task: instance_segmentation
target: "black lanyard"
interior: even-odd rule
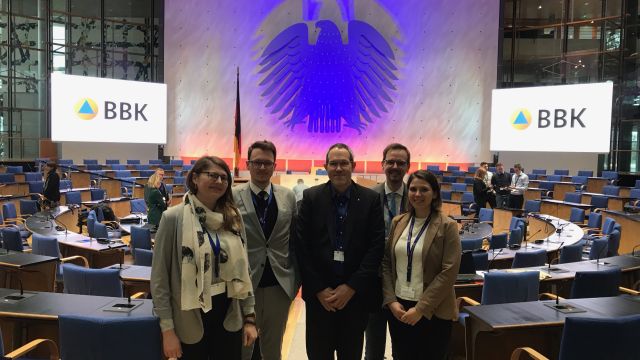
[[[416,246],[423,233],[426,229],[430,222],[432,213],[427,218],[425,222],[422,226],[416,238],[412,244],[412,234],[415,222],[415,216],[412,217],[408,233],[407,244],[407,254],[408,258],[407,261],[407,282],[410,283],[411,281],[412,266],[413,258],[413,254]]]
[[[258,219],[263,230],[263,232],[265,231],[267,223],[267,218],[268,210],[272,202],[273,198],[273,187],[271,184],[270,190],[269,197],[268,197],[266,206],[262,214],[258,216]],[[253,205],[254,203],[254,208],[256,211],[256,215],[258,215],[257,212],[258,206],[256,200],[257,195],[253,194],[252,199]]]

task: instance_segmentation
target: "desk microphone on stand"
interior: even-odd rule
[[[487,267],[487,272],[490,272],[491,266],[492,265],[494,261],[497,257],[502,252],[504,248],[500,248],[497,254],[494,254],[491,260],[488,262]]]

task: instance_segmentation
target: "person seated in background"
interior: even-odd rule
[[[480,209],[485,207],[487,202],[489,201],[489,194],[491,190],[485,183],[486,170],[482,166],[476,170],[474,176],[473,189],[474,201],[477,205],[476,210],[476,217],[480,216],[479,215]]]
[[[148,209],[147,219],[149,224],[150,224],[157,228],[163,212],[167,209],[167,203],[166,199],[162,194],[160,190],[161,184],[161,175],[160,177],[157,172],[150,176],[144,189],[144,199]]]
[[[42,203],[42,208],[53,208],[58,206],[60,199],[60,177],[57,172],[57,164],[54,162],[48,162],[44,168],[44,175],[45,181],[44,185],[43,192],[40,196]]]

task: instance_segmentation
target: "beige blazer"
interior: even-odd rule
[[[151,289],[154,312],[160,319],[161,331],[174,329],[179,339],[184,343],[192,344],[201,340],[204,330],[199,309],[181,311],[181,296],[182,222],[184,203],[168,208],[163,214],[155,238],[155,244],[151,275]],[[252,296],[242,300],[233,299],[224,321],[224,327],[229,331],[237,331],[242,328],[243,320],[243,314],[249,314],[254,313],[255,298]]]
[[[424,291],[415,309],[425,317],[429,319],[434,315],[441,319],[456,320],[458,315],[455,299],[454,285],[459,268],[461,256],[461,245],[456,222],[439,212],[434,214],[425,236],[422,252]],[[394,249],[401,235],[411,219],[411,213],[406,213],[394,218],[392,222],[382,264],[383,278],[383,305],[385,306],[397,300],[395,292],[396,272],[396,262]]]

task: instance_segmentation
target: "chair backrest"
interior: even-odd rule
[[[71,159],[58,159],[57,161],[58,165],[73,165],[73,160]]]
[[[591,198],[591,205],[595,206],[597,208],[605,208],[605,210],[608,206],[608,198],[604,196],[594,195]]]
[[[135,164],[135,169],[140,171],[143,170],[151,170],[149,164]]]
[[[11,173],[0,173],[0,183],[15,183],[15,175]]]
[[[92,165],[98,164],[98,163],[97,159],[83,159],[83,164],[87,165],[91,164]]]
[[[176,184],[180,184],[184,185],[185,183],[185,177],[179,176],[175,176],[173,179],[173,183]]]
[[[160,164],[157,166],[165,170],[173,170],[173,166],[175,165],[167,164]]]
[[[126,163],[132,165],[136,165],[141,163],[140,160],[136,159],[128,159],[127,158]]]
[[[571,178],[571,182],[576,183],[582,185],[586,185],[588,178],[587,176],[574,176]]]
[[[567,317],[565,319],[558,360],[591,359],[602,359],[633,360],[640,359],[640,348],[637,343],[640,332],[640,315],[633,315],[624,317],[606,318]]]
[[[509,235],[508,244],[509,246],[514,245],[519,245],[522,243],[523,237],[522,229],[520,228],[516,228],[511,230],[510,231]]]
[[[618,176],[618,173],[615,171],[602,171],[602,177],[611,180],[617,180]]]
[[[183,165],[182,170],[186,172],[187,171],[191,170],[193,168],[193,164],[185,164],[187,165]]]
[[[480,167],[476,166],[469,166],[467,172],[470,173],[474,174],[477,170]]]
[[[151,234],[149,229],[141,227],[135,226],[131,226],[131,236],[130,245],[132,249],[144,249],[151,250],[152,245],[151,240]]]
[[[3,248],[10,250],[22,252],[23,250],[23,245],[22,240],[19,229],[12,227],[7,228],[2,228],[0,231],[0,235],[2,236],[3,244]]]
[[[569,170],[567,169],[555,169],[554,171],[554,175],[568,176],[569,174]]]
[[[69,190],[72,189],[72,184],[71,180],[64,179],[66,180],[60,180],[60,189],[65,189]]]
[[[112,164],[111,167],[112,170],[117,171],[115,170],[120,171],[127,170],[127,165],[123,164]]]
[[[546,175],[546,169],[533,169],[532,172],[534,174]]]
[[[81,267],[73,264],[63,264],[63,270],[64,292],[72,294],[119,297],[123,297],[123,290],[118,269],[94,269]]]
[[[95,238],[99,238],[108,239],[108,231],[106,225],[100,222],[96,221],[94,225],[94,232]]]
[[[522,218],[517,217],[513,216],[511,219],[510,223],[509,230],[514,230],[512,229],[518,228],[522,229],[524,235],[524,228],[526,223],[524,219]]]
[[[457,170],[453,170],[452,173],[452,175],[458,177],[462,177],[466,176],[466,172],[465,171]]]
[[[482,246],[483,240],[484,239],[481,238],[477,239],[462,239],[461,242],[462,249],[463,251],[468,250],[473,250],[480,249]]]
[[[32,182],[28,182],[28,185],[29,193],[36,194],[40,194],[43,192],[44,188],[44,182],[42,181],[36,181]]]
[[[491,236],[490,243],[490,249],[495,249],[506,248],[507,246],[507,233],[502,233],[500,234],[495,234]]]
[[[452,191],[450,190],[441,190],[441,196],[442,200],[451,200],[452,196]],[[169,185],[171,184],[167,184],[165,186]]]
[[[487,208],[481,208],[479,214],[478,221],[481,222],[492,222],[494,217],[494,213],[493,209]]]
[[[583,246],[581,242],[570,245],[566,245],[562,247],[559,260],[559,263],[566,263],[577,262],[582,261],[582,256]]]
[[[155,173],[155,171],[153,170],[139,170],[139,176],[142,177],[149,177]]]
[[[619,194],[620,189],[618,186],[612,185],[605,185],[604,187],[603,185],[602,193],[606,195],[611,195],[618,196]]]
[[[6,168],[6,172],[9,173],[15,174],[22,173],[24,172],[23,167],[24,166],[19,165],[17,166],[7,166]]]
[[[528,213],[540,212],[541,204],[542,203],[538,200],[527,200],[524,206],[524,210],[527,214]]]
[[[41,173],[37,172],[29,172],[24,174],[25,176],[25,182],[42,181],[43,177]]]
[[[517,273],[511,273],[499,271],[491,272],[485,273],[483,286],[481,303],[485,305],[506,303],[535,301],[538,299],[539,287],[539,271],[529,271]]]
[[[539,186],[539,188],[544,189],[548,191],[553,191],[555,186],[555,183],[550,181],[540,181]]]
[[[630,195],[628,195],[632,198],[637,199],[635,200],[640,199],[640,188],[633,188],[632,190],[631,188]]]
[[[527,174],[527,175],[530,181],[531,180],[537,180],[538,178],[538,174],[534,174],[530,173],[531,174]]]
[[[575,277],[572,284],[570,296],[572,298],[584,298],[607,297],[619,295],[619,288],[621,281],[621,272],[620,268],[614,267],[616,268],[604,269],[597,271],[580,271],[576,272]]]
[[[170,165],[183,165],[183,160],[181,159],[174,159],[170,160]]]
[[[81,193],[78,191],[69,191],[65,193],[65,196],[66,204],[75,204],[80,205],[82,201],[81,198]]]
[[[117,179],[131,177],[131,171],[127,170],[119,170],[114,172],[114,177],[119,178]]]
[[[92,171],[102,170],[102,165],[98,164],[87,164],[86,166],[87,170]]]
[[[447,167],[447,171],[456,171],[460,170],[460,166],[454,165],[450,165],[448,166]]]
[[[134,260],[134,265],[145,266],[152,266],[153,252],[152,250],[137,248],[132,251],[135,253]]]
[[[91,199],[92,201],[96,201],[103,200],[106,198],[106,191],[103,189],[90,189]]]
[[[3,217],[5,221],[5,223],[14,224],[15,224],[15,221],[8,221],[8,219],[13,219],[17,218],[17,213],[16,208],[14,203],[10,202],[7,202],[2,205]]]
[[[106,159],[105,162],[107,165],[120,164],[120,160],[118,159]]]
[[[173,184],[165,184],[165,188],[170,198],[173,191]],[[443,200],[447,200],[448,199],[444,197],[441,190],[441,196]],[[451,198],[451,192],[449,192],[449,196],[448,200],[452,199]]]
[[[163,161],[158,159],[152,159],[148,161],[148,164],[153,165],[158,165],[163,164]]]
[[[440,169],[439,165],[427,165],[427,170],[431,171],[432,172],[439,172],[440,170]]]
[[[613,232],[616,223],[614,219],[609,217],[605,219],[605,220],[602,227],[602,233],[605,234],[609,234],[612,230]]]
[[[607,256],[618,256],[618,250],[619,250],[621,234],[619,230],[615,229],[609,234],[608,239],[608,245]]]
[[[147,209],[146,204],[144,199],[132,199],[130,202],[130,212],[133,213],[138,213],[147,214]]]
[[[34,200],[28,200],[22,199],[19,201],[20,207],[20,212],[21,216],[30,215],[32,215],[38,212],[38,201]]]
[[[84,360],[90,358],[86,355],[91,354],[91,359],[98,360],[116,359],[123,360],[156,360],[162,358],[161,351],[162,347],[159,320],[153,316],[144,316],[92,317],[80,315],[63,315],[59,315],[59,334],[60,358],[67,360]]]
[[[447,176],[443,176],[443,178],[442,182],[445,183],[451,183],[453,184],[457,182],[457,177],[448,175]]]
[[[56,236],[47,236],[34,233],[32,235],[32,253],[40,255],[55,257],[60,258],[60,252],[58,242]]]
[[[472,192],[464,192],[462,195],[461,201],[465,203],[473,203],[474,201],[474,197]]]
[[[87,231],[90,238],[95,238],[95,224],[97,221],[97,215],[95,210],[90,210],[87,216]]]
[[[474,179],[471,177],[465,177],[464,179],[464,183],[466,184],[473,185]]]
[[[472,254],[476,270],[487,270],[488,268],[488,254],[486,251],[480,252],[475,252],[475,250]]]
[[[452,190],[454,191],[461,192],[465,192],[467,187],[467,184],[463,183],[453,183],[452,186]],[[176,183],[175,181],[175,177],[174,179],[174,183]]]
[[[581,197],[582,199],[582,195],[580,193],[574,192],[566,192],[564,196],[564,201],[569,202],[576,203],[580,203],[582,202]]]
[[[540,266],[544,266],[546,262],[547,258],[546,250],[542,249],[535,250],[525,250],[517,251],[512,264],[512,268],[518,268]]]
[[[562,180],[562,176],[560,175],[548,175],[547,177],[547,181],[558,182],[560,182]]]
[[[602,238],[597,238],[591,241],[591,247],[589,253],[589,260],[594,260],[606,257],[608,252],[608,240],[607,236]]]
[[[571,208],[571,212],[569,221],[574,223],[578,223],[580,224],[584,223],[585,215],[585,211],[584,209],[576,208]]]
[[[599,213],[594,212],[590,212],[589,216],[588,217],[588,225],[586,225],[590,228],[599,228],[601,227],[602,219],[602,215]]]
[[[577,174],[579,176],[592,177],[593,175],[593,171],[589,170],[579,170]]]

